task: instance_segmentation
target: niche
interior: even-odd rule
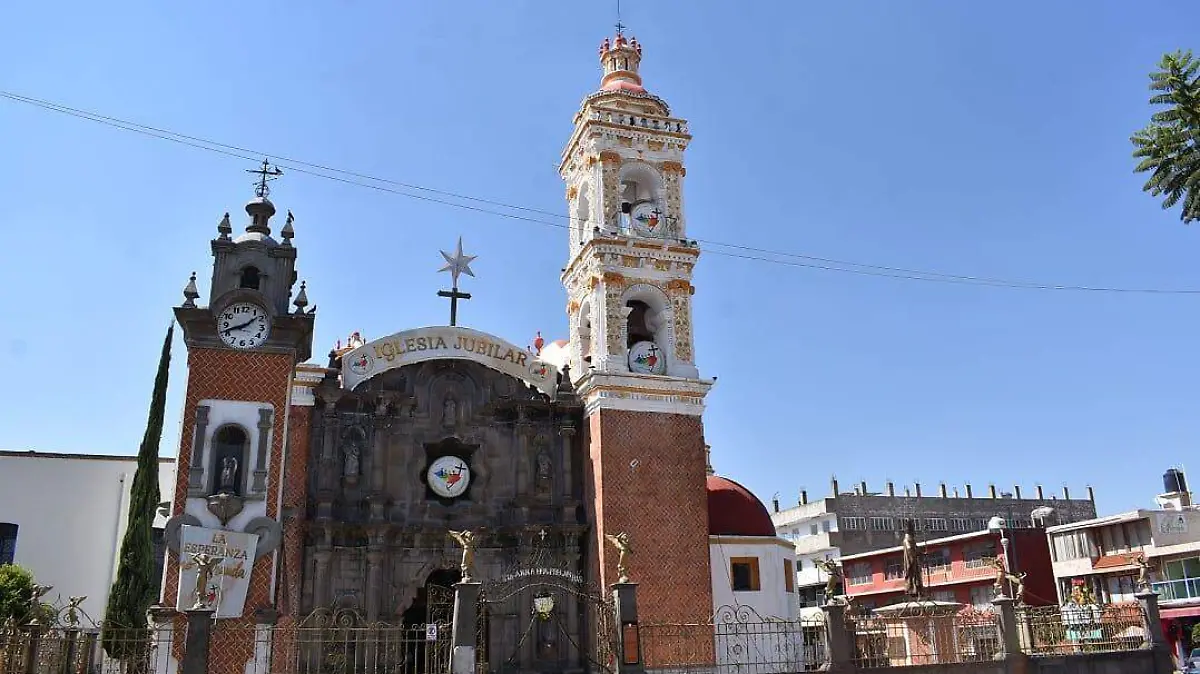
[[[248,439],[244,430],[234,425],[227,425],[217,430],[212,443],[213,453],[213,494],[222,493],[242,495],[244,468],[243,464],[247,455]]]
[[[242,269],[240,278],[239,287],[241,288],[259,290],[260,288],[261,277],[260,272],[256,266],[248,266]]]
[[[641,341],[658,341],[659,320],[658,313],[646,303],[640,300],[630,300],[625,305],[631,309],[627,319],[627,348]]]
[[[590,303],[586,302],[578,309],[577,324],[577,332],[579,348],[579,354],[584,367],[592,363],[592,331],[591,310]]]

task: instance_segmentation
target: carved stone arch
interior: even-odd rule
[[[223,459],[229,456],[237,459],[235,482],[237,495],[245,497],[250,493],[251,482],[252,432],[243,425],[235,422],[226,422],[216,427],[209,438],[209,448],[206,454],[209,462],[208,473],[211,477],[206,488],[207,493],[214,494],[221,490],[223,475]],[[240,442],[234,444],[235,434],[240,435]]]
[[[620,298],[620,306],[625,308],[628,302],[636,300],[645,303],[656,315],[658,326],[654,334],[655,342],[666,352],[667,366],[666,374],[672,375],[676,369],[676,339],[674,313],[674,306],[669,296],[661,287],[646,283],[636,283],[626,288]],[[621,343],[626,342],[628,326],[626,320],[622,320],[619,326]],[[611,331],[615,326],[610,326]]]
[[[637,201],[652,200],[661,200],[663,189],[663,177],[658,169],[648,162],[637,160],[623,162],[617,172],[620,198],[625,199],[630,196],[626,191],[625,184],[631,182],[637,185],[637,193],[631,196]]]
[[[595,327],[597,323],[593,310],[592,298],[588,296],[581,301],[575,315],[572,319],[572,328],[575,334],[574,353],[572,354],[574,371],[580,376],[585,373],[598,344],[604,344],[604,339],[597,340],[595,333]]]

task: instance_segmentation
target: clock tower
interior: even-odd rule
[[[561,277],[568,296],[570,367],[588,419],[589,482],[593,499],[600,580],[606,585],[616,581],[616,552],[604,543],[606,535],[628,532],[635,554],[630,557],[630,577],[639,584],[644,621],[703,621],[711,618],[712,602],[707,522],[706,457],[701,417],[711,380],[701,378],[695,363],[691,317],[692,273],[700,252],[694,240],[689,239],[683,203],[684,153],[691,139],[686,121],[673,115],[665,100],[647,91],[641,76],[642,45],[619,30],[613,39],[605,39],[598,50],[602,74],[599,90],[584,98],[560,164],[571,218],[568,265]]]
[[[175,605],[180,563],[190,563],[179,558],[179,527],[184,524],[231,531],[253,533],[259,535],[243,615],[250,616],[272,606],[271,590],[276,580],[275,550],[281,541],[279,504],[281,493],[290,397],[296,365],[310,357],[314,311],[306,309],[308,301],[303,282],[293,299],[296,280],[293,217],[289,211],[276,240],[270,222],[277,210],[268,197],[268,181],[281,173],[263,161],[254,196],[245,206],[248,221],[242,234],[235,236],[228,212],[220,221],[210,247],[214,259],[207,302],[203,304],[194,273],[184,291],[185,301],[174,310],[187,348],[188,373],[178,457],[174,512],[167,533],[170,555],[163,600],[167,605]]]

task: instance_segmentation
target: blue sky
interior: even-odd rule
[[[1200,234],[1141,192],[1127,138],[1148,117],[1146,75],[1164,51],[1193,46],[1200,8],[1189,2],[1037,2],[754,2],[624,2],[623,18],[643,44],[645,85],[692,122],[685,201],[694,238],[874,264],[1061,284],[1200,289]],[[1165,468],[1196,456],[1198,296],[1016,290],[889,279],[772,264],[707,253],[697,270],[694,321],[701,373],[719,376],[705,420],[716,468],[768,498],[826,494],[831,473],[846,482],[999,485],[1095,487],[1101,512],[1146,506]],[[579,102],[600,81],[595,49],[615,21],[610,3],[545,1],[163,3],[12,3],[0,11],[0,89],[222,142],[385,178],[565,214],[556,164]],[[133,454],[142,435],[160,340],[190,271],[208,278],[209,242],[224,211],[241,223],[251,163],[0,99],[0,369],[0,448]],[[371,337],[446,320],[438,253],[462,234],[467,252],[479,254],[461,322],[525,345],[537,329],[552,338],[567,331],[558,276],[568,250],[565,231],[290,172],[277,182],[272,198],[295,213],[300,272],[318,309],[317,352],[356,329]],[[177,340],[163,454],[175,454],[185,374],[183,344]]]

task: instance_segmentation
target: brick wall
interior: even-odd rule
[[[188,380],[183,413],[173,514],[182,514],[187,500],[188,476],[193,440],[196,405],[203,399],[212,399],[265,402],[274,406],[271,453],[272,462],[267,484],[266,507],[268,517],[278,517],[279,469],[284,439],[285,415],[294,361],[291,355],[236,351],[229,349],[190,348],[188,354]],[[254,563],[245,605],[245,616],[253,616],[256,609],[273,605],[270,589],[273,556],[268,554]],[[210,674],[241,674],[242,666],[253,655],[253,642],[240,639],[223,647],[214,636],[213,649],[224,653],[226,665],[218,667],[212,662]],[[175,553],[169,553],[163,598],[165,604],[174,606],[178,588],[179,560]],[[252,622],[249,617],[241,621],[221,621],[225,623]]]
[[[283,472],[283,516],[281,520],[283,530],[280,569],[276,592],[276,608],[289,620],[296,618],[301,610],[305,511],[307,491],[306,482],[313,406],[293,406],[290,411],[289,420],[287,462]]]
[[[639,618],[644,622],[708,622],[712,613],[704,439],[701,419],[693,416],[603,409],[590,416],[587,437],[589,444],[588,486],[593,502],[600,581],[606,587],[616,581],[617,550],[604,540],[604,535],[625,531],[631,536],[630,577],[638,586]]]

